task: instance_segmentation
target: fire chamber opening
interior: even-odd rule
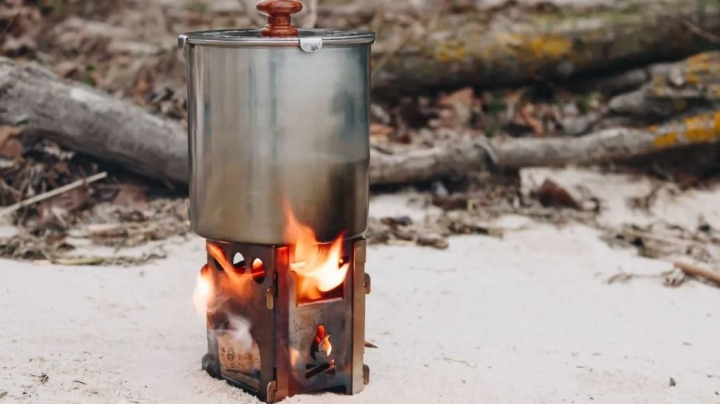
[[[241,272],[245,270],[245,259],[243,255],[238,252],[234,254],[232,262],[233,267],[237,270]]]
[[[265,279],[266,271],[264,263],[259,259],[257,258],[253,260],[251,268],[251,272],[253,280],[258,283],[262,283]]]
[[[323,244],[319,243],[313,230],[308,226],[302,224],[297,220],[289,203],[285,200],[284,209],[286,221],[285,236],[291,245],[291,257],[290,268],[297,276],[297,304],[309,303],[343,296],[343,284],[350,264],[341,260],[343,237],[342,233],[332,242]]]

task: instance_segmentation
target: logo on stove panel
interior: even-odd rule
[[[325,374],[331,376],[335,374],[335,360],[330,358],[333,349],[330,339],[331,336],[323,325],[318,325],[316,334],[311,347],[311,356],[317,363],[306,364],[305,376],[307,380],[321,374]]]
[[[227,357],[228,361],[232,362],[233,361],[235,357],[233,348],[229,348],[227,352]]]
[[[311,349],[311,355],[314,359],[323,361],[327,360],[332,352],[332,344],[330,343],[330,339],[331,335],[328,333],[323,325],[318,325],[317,330]]]

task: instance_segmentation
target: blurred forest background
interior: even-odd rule
[[[642,178],[643,195],[623,201],[634,212],[648,212],[662,195],[677,196],[694,189],[713,189],[720,173],[720,52],[720,3],[716,0],[558,0],[554,1],[454,0],[305,0],[305,9],[294,19],[296,26],[375,30],[379,35],[372,56],[373,98],[371,109],[371,182],[375,193],[409,191],[417,193],[418,203],[437,208],[439,213],[418,224],[407,217],[373,218],[368,234],[371,243],[406,243],[446,249],[449,235],[478,233],[501,238],[503,230],[486,224],[493,217],[511,212],[558,224],[577,220],[603,230],[609,242],[636,247],[645,256],[688,255],[709,264],[720,262],[720,230],[701,218],[692,227],[652,220],[643,225],[597,221],[615,190],[611,185],[601,191],[566,185],[552,176],[534,185],[524,180],[524,170],[542,167],[586,166],[600,178],[607,173],[623,173]],[[164,256],[161,249],[130,257],[120,249],[187,233],[186,194],[187,159],[185,67],[182,52],[177,49],[177,35],[189,31],[229,28],[260,28],[266,22],[251,0],[0,0],[0,219],[6,222],[0,256],[65,264],[133,264]],[[78,253],[83,245],[109,245],[116,253],[105,256]]]

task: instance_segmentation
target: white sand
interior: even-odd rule
[[[357,396],[324,395],[300,396],[287,400],[291,403],[345,402],[350,403],[720,403],[720,290],[694,281],[675,289],[665,287],[658,278],[637,279],[627,284],[606,284],[606,278],[620,271],[655,275],[670,268],[666,263],[636,257],[633,251],[611,249],[598,239],[596,231],[575,225],[561,230],[533,223],[526,229],[508,233],[504,240],[472,236],[452,238],[450,250],[440,251],[427,248],[382,246],[369,248],[367,270],[372,275],[373,291],[368,297],[367,339],[380,348],[366,350],[365,362],[371,367],[371,383]],[[205,258],[202,240],[196,238],[168,248],[171,259],[136,268],[57,267],[0,261],[0,397],[0,402],[63,403],[255,403],[255,399],[200,372],[200,359],[206,348],[203,320],[195,311],[191,298],[195,277]],[[374,214],[401,209],[395,198],[383,197],[372,204]],[[43,384],[36,376],[44,373],[50,378]],[[671,376],[677,385],[669,386]]]
[[[578,195],[585,191],[601,200],[602,211],[599,220],[602,225],[619,226],[626,222],[642,226],[659,221],[666,221],[689,230],[695,230],[701,219],[716,229],[720,229],[720,185],[708,190],[695,189],[682,192],[673,184],[654,181],[647,177],[616,174],[604,174],[588,169],[568,169],[537,168],[523,170],[521,174],[523,187],[526,192],[541,185],[544,180],[548,178]],[[629,197],[640,198],[647,196],[652,190],[654,185],[659,186],[655,202],[651,210],[647,213],[631,209],[627,202]]]

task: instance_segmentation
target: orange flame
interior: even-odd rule
[[[243,276],[242,272],[237,272],[234,266],[226,256],[221,247],[208,241],[206,244],[206,249],[211,256],[215,259],[220,266],[232,281],[238,284],[247,280],[247,278]],[[259,281],[264,277],[265,273],[264,264],[259,259],[255,259],[252,263],[250,272],[253,279],[257,279]]]
[[[197,277],[196,284],[193,296],[193,301],[196,309],[200,314],[205,315],[208,310],[208,306],[212,298],[213,292],[212,280],[210,278],[210,269],[208,265],[204,265]]]
[[[322,325],[318,325],[317,332],[314,341],[317,346],[318,351],[323,352],[327,356],[331,355],[332,349],[332,345],[330,342],[330,335],[326,333],[325,327]]]
[[[232,264],[225,255],[222,249],[217,245],[210,242],[206,242],[206,249],[209,254],[214,258],[226,273],[230,276],[236,275]]]
[[[330,342],[330,335],[327,335],[322,341],[320,345],[319,349],[324,352],[326,356],[330,355],[332,351],[332,345]]]
[[[345,278],[349,267],[348,263],[341,264],[342,240],[343,234],[339,235],[335,240],[328,244],[319,244],[313,230],[309,227],[301,224],[296,218],[289,203],[285,201],[284,208],[286,221],[285,234],[286,239],[293,245],[290,266],[291,270],[297,274],[298,284],[298,298],[312,301],[321,299],[324,292],[330,291],[342,284]]]

